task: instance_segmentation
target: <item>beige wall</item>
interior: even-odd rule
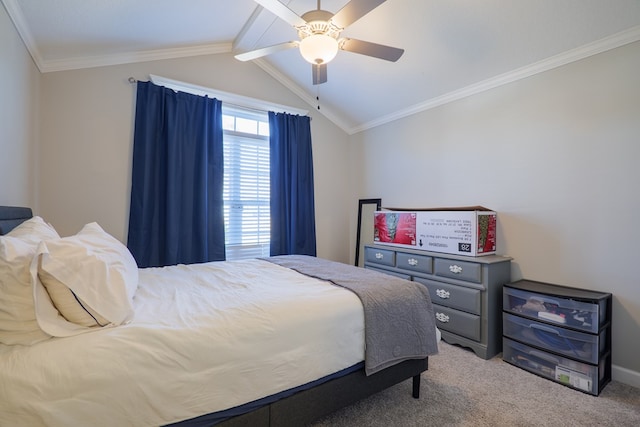
[[[354,197],[381,197],[385,207],[426,207],[482,205],[498,211],[499,222],[499,252],[513,257],[513,279],[526,278],[613,293],[613,351],[614,377],[640,386],[640,290],[637,264],[640,253],[640,192],[637,188],[640,174],[640,42],[607,52],[355,135],[351,139],[350,156],[361,176]]]
[[[36,209],[35,184],[36,180],[35,167],[35,146],[37,134],[37,107],[39,80],[40,74],[24,46],[3,6],[0,6],[0,205],[12,205],[29,206]]]
[[[312,117],[312,134],[314,157],[318,255],[340,261],[350,260],[348,237],[349,223],[344,219],[349,213],[350,193],[342,183],[346,181],[347,165],[348,136],[299,98],[253,64],[240,63],[230,55],[206,56],[42,74],[40,144],[41,156],[39,205],[43,216],[54,224],[61,234],[73,234],[86,222],[96,221],[118,238],[126,242],[130,189],[133,123],[135,103],[135,86],[127,82],[130,76],[147,81],[149,73],[233,93],[309,110]]]

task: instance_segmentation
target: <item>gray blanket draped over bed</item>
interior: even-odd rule
[[[301,255],[285,255],[262,259],[309,276],[328,281],[336,285],[349,289],[359,297],[363,305],[365,320],[365,373],[369,375],[407,359],[424,358],[438,353],[436,334],[435,318],[431,301],[427,288],[421,284],[370,270],[332,261]]]

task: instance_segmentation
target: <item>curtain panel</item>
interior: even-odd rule
[[[269,112],[270,144],[270,192],[271,198],[270,205],[271,227],[270,256],[294,254],[316,256],[316,244],[313,166],[310,124],[310,117]]]
[[[128,237],[128,246],[140,267],[151,267],[212,261],[225,259],[224,219],[223,214],[223,139],[221,102],[215,99],[179,92],[148,82],[138,82],[136,104],[130,213]]]

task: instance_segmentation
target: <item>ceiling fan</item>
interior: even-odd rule
[[[393,62],[397,61],[404,53],[402,49],[350,38],[341,38],[340,33],[347,27],[386,1],[387,0],[352,0],[335,14],[321,9],[320,0],[317,1],[317,9],[309,11],[299,16],[278,0],[254,0],[260,5],[291,25],[297,30],[300,40],[287,42],[262,48],[248,52],[235,55],[236,59],[243,61],[253,60],[270,54],[299,46],[300,52],[304,59],[312,64],[313,85],[318,85],[327,82],[327,63],[333,59],[339,50],[365,55]]]

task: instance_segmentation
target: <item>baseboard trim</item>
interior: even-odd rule
[[[640,372],[633,371],[616,365],[612,365],[612,380],[626,384],[635,387],[640,388]]]

